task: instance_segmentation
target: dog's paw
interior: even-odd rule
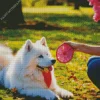
[[[70,92],[66,90],[62,90],[59,95],[62,99],[66,99],[66,100],[74,98],[73,97],[73,93]]]
[[[54,92],[50,91],[49,90],[46,94],[45,92],[44,98],[47,100],[58,100],[58,98]]]

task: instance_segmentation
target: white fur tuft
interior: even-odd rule
[[[8,65],[12,60],[13,59],[12,50],[9,48],[5,46],[1,45],[0,46],[0,67],[4,67]]]

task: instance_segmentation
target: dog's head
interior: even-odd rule
[[[57,61],[53,58],[52,57],[48,47],[47,44],[45,37],[43,37],[39,40],[35,42],[37,43],[32,43],[31,40],[27,40],[22,49],[23,49],[23,56],[24,54],[23,59],[25,66],[33,69],[38,68],[42,70],[45,68],[48,68],[50,70],[52,65]]]

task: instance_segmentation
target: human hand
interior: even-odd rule
[[[63,43],[66,43],[70,45],[75,51],[78,51],[80,47],[80,46],[83,44],[70,41],[66,41]]]

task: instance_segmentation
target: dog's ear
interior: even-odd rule
[[[33,47],[33,45],[32,41],[28,39],[25,44],[25,46],[24,46],[26,51],[29,52],[30,52]]]
[[[44,37],[42,37],[40,41],[43,46],[47,46],[46,38]]]

